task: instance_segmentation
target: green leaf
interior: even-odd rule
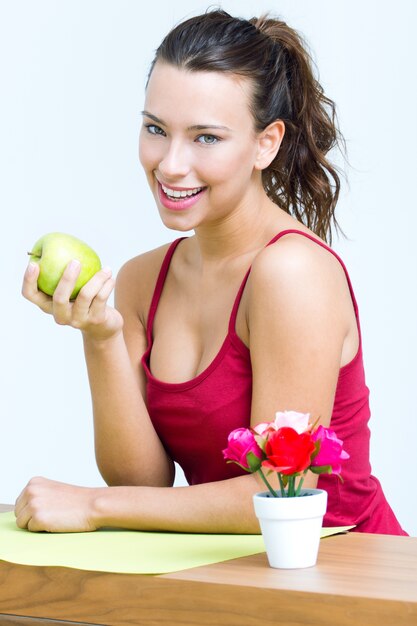
[[[316,429],[318,423],[321,417],[320,415],[319,415],[311,426],[310,428],[311,432],[314,432]]]
[[[256,442],[262,451],[265,453],[266,442],[267,442],[266,438],[260,435],[256,434],[254,434],[254,438]]]
[[[321,447],[321,442],[322,441],[318,440],[314,443],[315,447],[315,448],[310,458],[311,462],[312,461],[315,459],[319,452]]]
[[[329,465],[325,465],[327,466],[312,466],[309,468],[312,473],[316,474],[320,474],[324,473],[331,474],[332,472],[332,467]]]
[[[252,451],[248,451],[250,452],[246,455],[246,459],[249,466],[251,472],[255,472],[258,471],[261,466],[261,459],[255,455]]]
[[[243,469],[244,470],[250,473],[251,471],[251,470],[245,467],[236,461],[232,460],[226,460],[226,463],[233,463],[237,465]]]

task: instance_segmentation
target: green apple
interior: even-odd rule
[[[98,271],[101,269],[101,263],[97,254],[86,243],[71,235],[57,232],[53,232],[45,235],[38,240],[28,254],[30,255],[30,261],[37,263],[41,269],[38,278],[38,288],[48,295],[52,296],[65,269],[69,262],[74,259],[78,260],[81,264],[81,270],[70,298],[71,300],[75,299],[83,285]]]

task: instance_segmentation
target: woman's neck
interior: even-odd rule
[[[271,202],[266,195],[264,199],[256,204],[242,206],[220,221],[202,225],[195,230],[195,253],[199,258],[199,262],[203,265],[221,264],[258,250],[278,231],[281,220],[281,216],[284,212]]]

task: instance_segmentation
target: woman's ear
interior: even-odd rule
[[[285,123],[281,120],[275,120],[262,131],[258,136],[258,144],[257,157],[255,163],[255,169],[259,170],[263,170],[268,167],[275,157],[279,149],[285,133]]]

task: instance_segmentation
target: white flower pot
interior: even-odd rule
[[[268,491],[253,495],[255,513],[259,520],[270,567],[287,569],[312,567],[316,564],[319,546],[322,522],[327,506],[327,492],[320,489],[301,489],[300,495],[296,497],[284,498],[280,496],[276,498],[272,497]]]

